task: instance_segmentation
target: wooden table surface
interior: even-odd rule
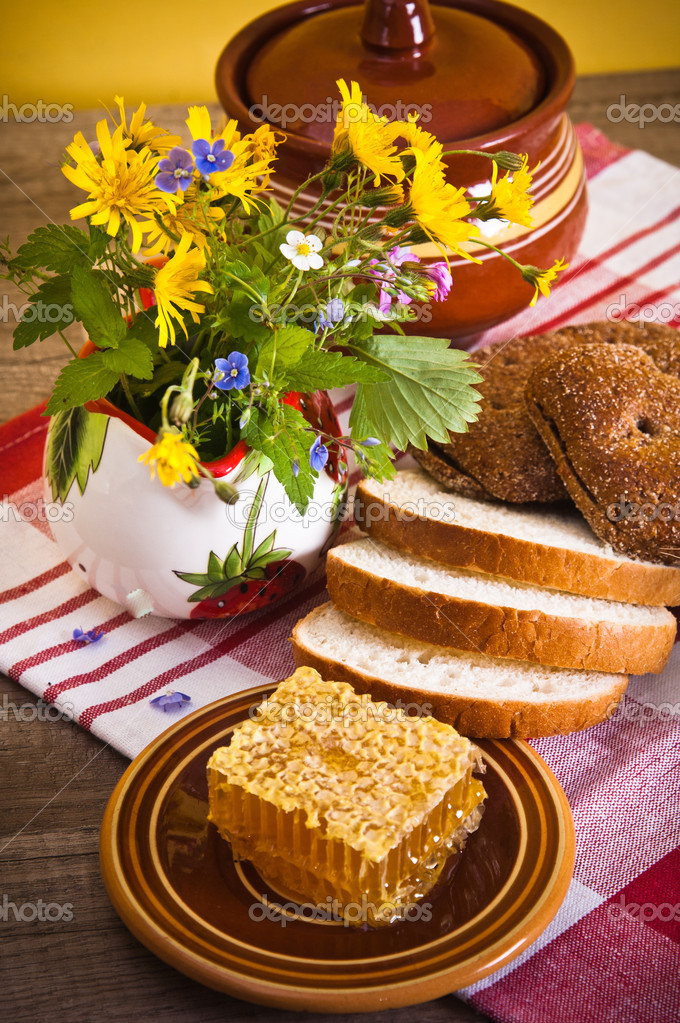
[[[0,989],[4,1018],[15,1023],[49,1020],[55,1023],[127,1023],[148,1018],[170,1023],[208,1023],[225,1020],[287,1020],[297,1016],[245,1003],[202,987],[162,963],[133,938],[112,909],[98,872],[98,829],[108,797],[128,763],[124,757],[72,723],[43,721],[35,710],[37,699],[17,684],[0,676],[0,843],[1,896],[6,902],[71,904],[72,919],[59,922],[17,922],[0,908],[1,955]],[[9,235],[15,248],[33,228],[50,221],[66,222],[75,190],[58,171],[59,157],[77,129],[91,139],[99,111],[76,113],[71,123],[13,123],[0,126],[0,235]],[[676,124],[656,122],[641,127],[624,119],[615,124],[606,114],[612,103],[680,103],[680,69],[666,71],[586,77],[578,80],[570,111],[574,121],[590,121],[616,142],[646,150],[680,167],[680,133]],[[23,303],[20,295],[0,281],[0,421],[6,420],[46,397],[64,359],[61,342],[49,341],[14,354],[11,345],[15,307]],[[483,1019],[453,996],[411,1008],[373,1015],[376,1022],[462,1023]],[[183,115],[181,107],[151,108],[151,114],[167,127],[180,127]],[[342,1022],[359,1016],[336,1016]]]

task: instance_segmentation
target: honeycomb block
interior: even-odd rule
[[[429,717],[409,717],[401,710],[356,694],[348,684],[324,681],[314,669],[301,667],[234,731],[230,745],[215,750],[208,764],[210,818],[232,847],[235,858],[251,860],[265,882],[286,898],[325,907],[333,900],[334,911],[350,922],[387,923],[405,916],[404,911],[433,887],[449,854],[460,849],[481,818],[485,791],[472,771],[484,769],[478,749],[450,726]]]

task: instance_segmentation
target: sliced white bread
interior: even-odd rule
[[[623,695],[628,681],[625,675],[544,667],[526,662],[505,661],[478,654],[464,653],[397,635],[357,620],[328,603],[313,610],[295,626],[291,642],[296,663],[316,668],[324,678],[350,683],[357,692],[396,705],[406,705],[407,712],[426,712],[453,726],[464,735],[474,737],[532,737],[563,734],[589,727],[611,716]]]
[[[577,510],[553,511],[543,507],[500,504],[468,498],[443,489],[439,483],[421,470],[403,470],[391,481],[364,480],[359,485],[355,500],[355,519],[365,532],[398,548],[431,558],[440,563],[593,597],[638,604],[674,606],[680,604],[680,568],[631,559],[599,540]]]
[[[590,598],[439,565],[430,559],[394,549],[369,537],[333,548],[327,558],[327,589],[336,606],[355,617],[387,630],[439,645],[554,666],[627,674],[661,672],[671,651],[676,631],[676,620],[666,608],[627,604]]]

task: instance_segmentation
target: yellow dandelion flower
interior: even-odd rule
[[[173,487],[176,483],[182,481],[189,483],[191,479],[199,475],[198,460],[199,456],[193,445],[187,441],[179,431],[171,430],[164,430],[159,433],[156,443],[150,447],[148,451],[139,456],[138,461],[149,466],[152,480],[156,471],[163,486]]]
[[[532,308],[536,303],[539,292],[545,297],[549,297],[551,284],[557,277],[559,273],[568,268],[569,264],[564,263],[564,260],[556,260],[552,267],[547,269],[541,269],[530,265],[526,265],[521,268],[521,274],[524,280],[533,285],[535,289],[530,305]]]
[[[381,175],[392,177],[397,181],[403,180],[404,170],[394,142],[401,129],[401,122],[388,122],[386,118],[378,118],[363,101],[361,87],[353,80],[349,89],[341,78],[337,83],[343,102],[335,126],[330,158],[342,164],[349,156],[364,166],[373,174],[375,186],[380,184]]]
[[[449,248],[458,255],[475,262],[479,262],[460,246],[478,233],[480,229],[463,219],[471,214],[472,210],[465,196],[465,190],[446,183],[444,167],[433,148],[427,153],[420,150],[414,150],[415,164],[407,208],[410,215],[433,241]]]
[[[212,288],[207,282],[198,280],[199,274],[205,265],[205,257],[202,251],[196,247],[191,248],[192,236],[185,232],[170,260],[156,272],[153,290],[157,305],[158,315],[154,323],[159,329],[159,346],[166,347],[168,343],[175,345],[176,333],[173,318],[179,322],[186,337],[188,335],[181,310],[189,311],[194,322],[198,322],[198,313],[204,312],[204,304],[196,302],[193,297],[196,292],[214,293]]]
[[[101,159],[96,158],[81,132],[77,135],[66,151],[76,165],[65,164],[62,168],[64,175],[75,185],[88,193],[88,200],[70,210],[71,219],[88,218],[92,224],[105,226],[109,235],[116,237],[123,221],[132,229],[134,252],[142,245],[142,230],[137,217],[153,218],[156,214],[174,210],[177,202],[174,196],[162,192],[155,187],[154,179],[157,172],[157,159],[147,148],[137,152],[126,148],[121,124],[111,136],[106,120],[97,123],[97,136]]]
[[[443,147],[433,134],[426,131],[417,124],[415,118],[410,118],[405,122],[399,122],[400,128],[399,136],[407,143],[403,154],[414,154],[417,150],[428,154],[432,161],[441,161],[443,151]]]
[[[498,179],[498,165],[494,161],[491,182],[492,188],[491,195],[487,201],[483,203],[484,219],[497,218],[528,227],[532,227],[533,223],[530,213],[535,198],[528,193],[536,167],[533,172],[529,171],[527,165],[527,156],[525,155],[519,170]]]
[[[157,219],[144,222],[140,225],[146,236],[145,256],[167,255],[176,243],[176,239],[187,233],[191,238],[192,244],[199,249],[204,249],[210,231],[203,220],[203,213],[192,198],[187,198],[191,193],[191,188],[185,194],[183,203],[173,212],[169,212]],[[204,211],[212,223],[211,228],[225,217],[224,210],[216,206],[210,206]]]
[[[172,135],[166,130],[145,119],[146,106],[143,102],[132,116],[128,127],[124,102],[124,98],[120,96],[115,96],[114,100],[118,108],[120,119],[119,123],[123,130],[123,137],[126,145],[138,150],[145,146],[158,151],[166,151],[183,143],[180,136]]]

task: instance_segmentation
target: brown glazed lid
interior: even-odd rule
[[[546,90],[546,76],[538,53],[520,36],[492,17],[499,5],[467,0],[442,6],[423,0],[368,0],[363,4],[342,1],[337,5],[325,3],[270,37],[252,58],[244,80],[249,104],[263,106],[255,116],[301,136],[328,144],[332,138],[338,95],[336,79],[357,80],[370,103],[389,119],[405,119],[409,110],[421,108],[420,125],[448,141],[482,135],[500,129],[525,115],[540,103]],[[313,113],[314,106],[328,115]]]

